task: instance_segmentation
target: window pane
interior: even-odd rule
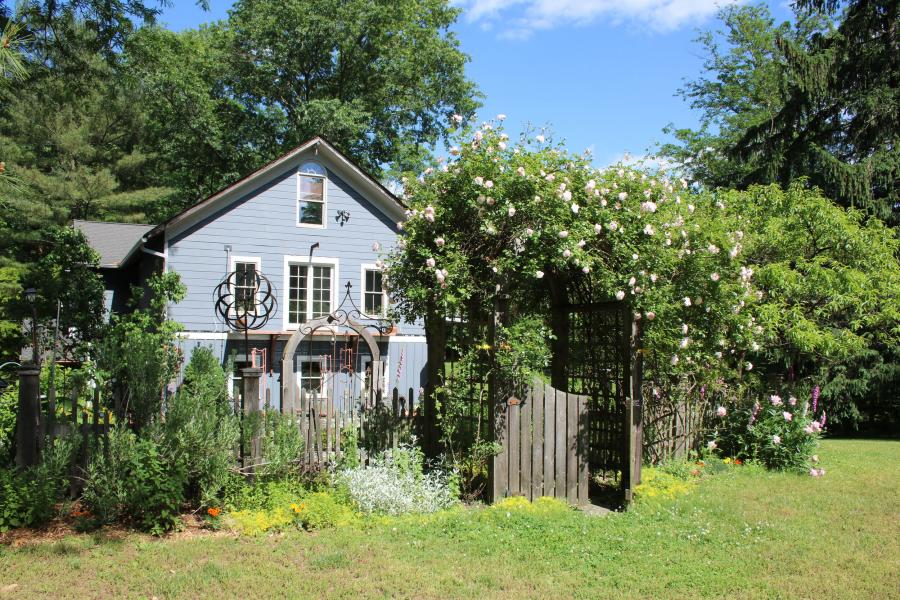
[[[255,310],[256,288],[256,264],[248,262],[237,262],[235,265],[236,274],[234,280],[235,283],[233,292],[235,301],[235,309],[238,313],[251,312]]]
[[[382,283],[382,272],[375,270],[365,270],[365,277],[364,300],[364,312],[369,315],[383,315],[384,301]]]
[[[300,366],[299,377],[301,389],[311,393],[322,394],[322,382],[321,363],[317,361],[301,361]]]
[[[324,178],[315,177],[301,176],[300,179],[300,200],[323,201],[324,195]]]
[[[302,199],[299,204],[299,223],[305,224],[324,225],[324,218],[323,203],[319,202],[302,201]]]
[[[289,276],[289,298],[288,315],[289,323],[298,324],[306,322],[307,310],[307,277],[308,267],[305,265],[290,265]]]
[[[325,267],[315,266],[313,269],[312,294],[312,306],[313,318],[328,315],[331,311],[331,267]]]
[[[326,172],[324,168],[319,164],[314,162],[307,162],[302,165],[299,170],[300,173],[307,173],[317,175],[324,177],[326,176]]]

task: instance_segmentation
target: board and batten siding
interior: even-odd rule
[[[188,289],[184,300],[170,308],[170,317],[183,325],[187,331],[225,331],[213,311],[214,289],[231,269],[226,245],[231,247],[230,256],[259,257],[261,271],[277,289],[278,308],[265,330],[283,330],[286,301],[285,256],[308,257],[313,243],[320,243],[313,255],[314,259],[334,259],[338,261],[333,302],[334,308],[343,299],[346,282],[351,281],[354,302],[360,305],[362,292],[361,265],[375,263],[379,254],[373,250],[373,243],[378,242],[385,251],[395,244],[397,230],[395,224],[373,204],[337,176],[325,160],[310,153],[256,189],[212,215],[167,239],[167,270],[178,272]],[[297,164],[313,159],[327,169],[325,227],[297,226]],[[398,324],[402,334],[422,335],[421,325]],[[341,210],[351,213],[349,220],[342,225],[335,219]]]

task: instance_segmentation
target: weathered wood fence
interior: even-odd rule
[[[686,457],[691,450],[698,450],[702,441],[701,437],[704,430],[704,425],[709,417],[709,405],[682,400],[678,401],[657,397],[647,394],[643,417],[644,443],[643,443],[645,459],[650,463],[656,463],[671,459]]]
[[[396,448],[401,444],[409,442],[418,430],[420,418],[412,404],[413,388],[408,389],[408,395],[402,396],[397,388],[393,388],[389,399],[383,399],[379,392],[369,407],[363,396],[353,400],[336,403],[333,393],[323,396],[302,392],[299,396],[299,405],[294,407],[293,415],[304,442],[304,465],[311,469],[320,468],[340,460],[344,455],[349,436],[355,437],[355,446],[359,454],[360,462],[365,463],[387,449]]]
[[[500,401],[495,408],[495,435],[503,450],[492,460],[492,493],[495,500],[508,496],[520,495],[531,499],[547,496],[564,499],[573,504],[588,504],[589,481],[588,422],[588,396],[566,393],[536,379],[520,398],[512,396]]]

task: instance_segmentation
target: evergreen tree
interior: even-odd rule
[[[830,20],[842,6],[832,1],[803,0],[796,7],[796,24],[775,26],[766,8],[758,6],[728,8],[721,14],[729,33],[725,48],[710,33],[700,38],[708,54],[705,77],[689,83],[681,92],[703,111],[703,127],[698,131],[674,130],[680,143],[664,147],[663,153],[688,165],[696,178],[709,185],[745,187],[754,183],[776,182],[785,186],[798,177],[805,177],[842,205],[859,207],[895,225],[900,219],[900,147],[900,44],[898,40],[898,3],[887,0],[856,0],[846,5],[834,24]]]

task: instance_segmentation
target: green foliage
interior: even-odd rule
[[[846,3],[834,24],[831,20],[838,3],[807,2],[795,4],[795,23],[775,25],[767,8],[756,5],[725,8],[720,15],[727,31],[721,37],[707,32],[699,38],[707,56],[704,75],[686,85],[681,94],[702,112],[700,130],[674,130],[679,143],[663,147],[663,153],[683,164],[696,179],[710,186],[746,187],[751,184],[776,182],[785,187],[797,178],[807,177],[827,195],[844,206],[859,207],[896,225],[900,161],[896,142],[900,129],[896,108],[900,101],[896,82],[900,67],[896,45],[897,2],[885,0],[872,2],[854,1]]]
[[[709,448],[717,450],[725,456],[745,460],[758,461],[768,469],[808,472],[811,468],[817,469],[815,455],[820,435],[825,422],[825,411],[818,417],[808,403],[799,401],[792,396],[786,400],[777,395],[771,395],[766,401],[753,403],[750,407],[740,405],[724,407],[728,414],[719,417]]]
[[[165,459],[157,442],[152,439],[140,436],[120,426],[110,431],[108,452],[96,452],[89,464],[82,501],[101,525],[126,520],[141,529],[158,535],[177,527],[180,522],[179,517],[186,477],[181,465]]]
[[[747,193],[729,192],[721,195],[730,212],[743,218],[749,235],[745,243],[746,260],[755,268],[754,280],[763,296],[754,315],[761,330],[760,348],[752,359],[762,367],[761,374],[772,387],[794,386],[796,396],[818,384],[836,422],[851,427],[873,411],[876,399],[898,384],[896,348],[900,342],[900,267],[897,260],[900,244],[892,231],[876,220],[866,217],[859,211],[845,211],[798,182],[784,191],[774,186],[751,188]],[[898,420],[900,413],[895,403],[893,413],[885,409],[882,418]]]
[[[18,357],[22,346],[22,323],[11,314],[11,307],[22,295],[21,275],[22,271],[20,267],[12,266],[2,266],[0,270],[0,308],[2,316],[0,320],[0,361],[14,360]],[[3,372],[0,376],[5,377],[9,373]]]
[[[50,332],[56,318],[59,301],[59,313],[60,345],[63,352],[62,358],[76,358],[73,354],[82,344],[95,341],[101,334],[104,309],[104,288],[102,280],[96,268],[99,262],[99,255],[89,246],[83,233],[70,227],[51,227],[43,230],[40,248],[22,275],[22,287],[37,289],[36,307],[39,323],[43,330],[42,347],[47,348],[52,343]],[[13,315],[20,317],[30,316],[32,308],[20,297],[10,303]],[[71,329],[76,329],[78,335],[65,335]]]
[[[98,363],[107,381],[114,380],[119,389],[126,414],[118,415],[120,419],[127,419],[139,429],[149,424],[155,416],[161,414],[162,391],[174,377],[181,357],[175,342],[175,337],[181,325],[166,319],[166,306],[170,303],[179,302],[186,290],[176,273],[170,272],[162,275],[154,275],[148,280],[149,300],[147,307],[141,307],[141,291],[138,287],[133,290],[134,310],[124,314],[114,315],[99,350]]]
[[[67,486],[67,471],[72,461],[75,443],[61,439],[56,441],[44,451],[41,463],[22,471],[11,469],[0,468],[0,532],[19,527],[29,527],[38,526],[47,522],[55,515],[55,504],[60,501]]]
[[[165,451],[166,459],[176,464],[186,477],[185,498],[198,501],[201,506],[212,506],[220,497],[234,463],[233,454],[239,438],[240,426],[238,418],[234,415],[228,395],[226,374],[209,347],[198,347],[194,351],[188,364],[185,368],[184,383],[175,395],[170,398],[165,413],[165,419],[157,425],[156,435]]]
[[[265,429],[261,439],[262,464],[256,471],[257,475],[264,479],[281,479],[299,476],[299,463],[304,447],[304,441],[295,420],[289,415],[280,413],[276,411],[266,411],[264,415],[265,423]]]
[[[7,464],[7,458],[11,459],[14,439],[16,420],[16,416],[18,408],[18,382],[14,379],[8,386],[0,390],[0,464]],[[4,381],[9,381],[9,379],[4,379]]]

